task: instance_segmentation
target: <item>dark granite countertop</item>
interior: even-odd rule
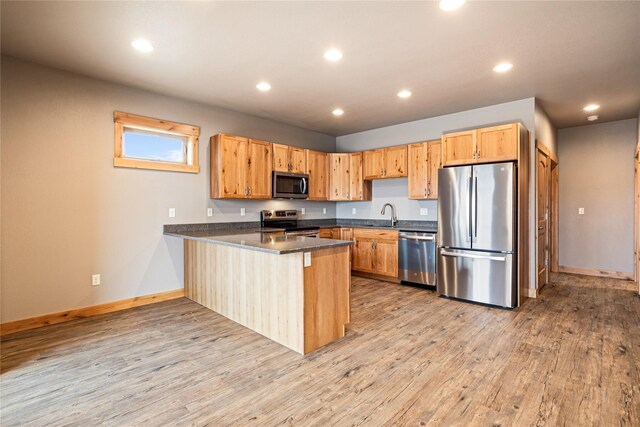
[[[349,241],[297,236],[274,234],[278,229],[243,228],[233,229],[202,230],[190,231],[167,231],[165,226],[165,235],[223,245],[276,254],[285,254],[323,249],[350,245],[354,243]]]
[[[307,226],[319,226],[320,228],[339,227],[365,228],[384,229],[390,229],[402,231],[422,232],[437,233],[437,221],[419,221],[399,220],[397,224],[393,227],[390,226],[390,220],[347,219],[340,218],[329,220],[303,220],[298,222]]]

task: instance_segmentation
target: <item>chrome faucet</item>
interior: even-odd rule
[[[398,220],[397,219],[395,208],[392,204],[388,203],[385,203],[382,208],[381,213],[383,215],[385,214],[386,208],[388,205],[391,209],[391,225],[393,228],[396,224]]]

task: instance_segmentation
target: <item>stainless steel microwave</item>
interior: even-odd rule
[[[274,171],[272,183],[273,188],[272,195],[273,198],[295,199],[308,199],[308,190],[309,176],[306,174],[301,174],[281,172]]]

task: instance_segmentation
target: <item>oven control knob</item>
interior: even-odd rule
[[[266,212],[264,215],[267,217],[271,217],[272,215],[272,213],[270,212]]]

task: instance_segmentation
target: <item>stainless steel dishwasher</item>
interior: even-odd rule
[[[434,286],[436,285],[436,233],[422,232],[400,232],[398,239],[398,265],[399,279],[403,281]]]

